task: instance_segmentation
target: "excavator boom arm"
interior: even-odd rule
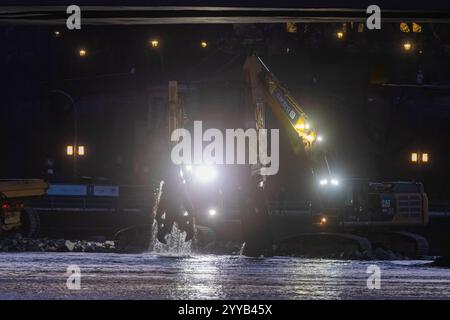
[[[257,110],[259,105],[266,103],[284,127],[288,128],[288,134],[293,148],[296,153],[312,150],[317,139],[317,135],[311,124],[307,115],[295,100],[287,89],[283,87],[280,82],[259,57],[253,55],[248,57],[244,65],[245,78],[250,90],[249,94],[252,98],[251,101]],[[257,129],[260,121],[256,117]]]

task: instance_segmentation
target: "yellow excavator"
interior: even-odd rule
[[[334,174],[321,138],[311,120],[285,87],[280,82],[259,57],[252,55],[245,60],[244,69],[248,99],[247,104],[255,113],[256,128],[260,130],[259,124],[264,123],[262,108],[267,105],[285,129],[294,151],[311,170],[314,184],[310,189],[315,190],[311,215],[311,223],[317,227],[316,232],[321,234],[320,240],[328,237],[332,243],[338,240],[358,242],[360,247],[367,247],[365,243],[376,243],[390,249],[394,249],[410,256],[427,255],[428,245],[426,238],[406,230],[426,226],[428,222],[428,198],[421,183],[405,181],[381,182],[373,182],[363,179],[353,179],[339,180]],[[294,235],[282,241],[296,247],[301,240],[309,235]]]
[[[45,194],[48,188],[48,184],[46,181],[37,179],[31,179],[29,180],[0,180],[0,237],[5,234],[10,233],[19,233],[26,237],[35,237],[38,235],[40,224],[39,216],[35,210],[24,205],[24,201],[28,199],[41,196]]]
[[[240,211],[244,243],[242,254],[249,256],[272,255],[274,247],[283,247],[282,253],[292,254],[300,244],[310,242],[307,238],[312,239],[320,235],[319,240],[326,244],[329,238],[331,244],[341,241],[345,243],[356,243],[358,249],[369,250],[371,243],[375,242],[389,248],[402,249],[409,256],[426,254],[428,247],[427,241],[419,235],[406,231],[406,227],[427,225],[428,221],[428,201],[422,184],[415,182],[370,182],[366,180],[352,180],[340,181],[333,174],[326,151],[321,144],[321,138],[309,117],[291,95],[260,58],[255,55],[249,55],[244,64],[246,108],[246,124],[250,123],[257,130],[266,129],[265,108],[269,107],[286,132],[294,151],[299,157],[312,171],[314,183],[311,187],[315,192],[311,224],[318,229],[311,235],[292,235],[274,246],[271,229],[271,222],[266,183],[267,177],[261,174],[262,164],[248,166],[248,172],[240,177]],[[170,113],[170,130],[183,126],[182,112],[177,109],[177,104],[172,101],[169,105]],[[171,231],[167,228],[159,228],[159,239]]]

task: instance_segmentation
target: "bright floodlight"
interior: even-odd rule
[[[339,181],[336,179],[332,179],[331,182],[331,184],[335,186],[339,185]]]
[[[322,136],[318,136],[317,139],[318,142],[322,142],[323,141],[323,137]]]
[[[215,168],[211,166],[205,165],[201,165],[195,168],[195,178],[202,182],[209,182],[215,179],[217,175],[217,172]]]
[[[215,209],[209,209],[208,212],[210,216],[215,216],[217,212],[216,211]]]
[[[328,180],[327,179],[324,179],[320,180],[319,184],[320,182],[320,185],[327,185],[328,184]]]

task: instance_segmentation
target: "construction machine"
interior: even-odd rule
[[[310,188],[315,191],[311,204],[311,225],[315,227],[314,237],[318,234],[334,243],[338,238],[343,241],[356,243],[358,249],[369,250],[371,243],[381,244],[389,248],[400,243],[408,248],[407,253],[411,256],[416,254],[425,254],[428,246],[424,238],[416,234],[405,231],[408,226],[425,226],[428,222],[428,201],[422,184],[415,182],[372,182],[364,180],[350,180],[340,181],[334,176],[328,153],[321,142],[321,138],[309,117],[292,96],[258,56],[250,54],[245,61],[244,68],[246,107],[246,125],[259,131],[266,128],[266,107],[270,109],[285,130],[293,150],[311,171],[314,183]],[[271,255],[275,246],[271,231],[270,210],[266,185],[268,178],[262,172],[263,164],[247,165],[247,172],[240,177],[240,212],[244,243],[243,254],[249,256]],[[277,245],[284,247],[284,253],[290,254],[302,239],[309,235],[295,235],[282,240]],[[182,126],[181,113],[176,111],[176,104],[170,108],[171,117],[179,120],[171,120],[172,128]],[[170,230],[165,228],[160,238]]]
[[[48,188],[48,183],[43,180],[35,179],[31,179],[29,180],[0,180],[0,236],[10,233],[19,233],[26,237],[36,237],[39,231],[40,223],[39,216],[36,211],[32,208],[25,206],[24,202],[28,199],[41,196],[45,194]]]
[[[258,111],[266,104],[286,131],[293,150],[306,165],[311,169],[314,194],[311,200],[311,224],[317,227],[315,231],[322,234],[321,241],[329,234],[330,241],[335,242],[337,238],[346,241],[351,240],[357,243],[360,249],[367,249],[367,242],[398,251],[410,256],[425,255],[428,249],[428,244],[425,238],[408,230],[427,225],[428,221],[428,200],[422,184],[418,182],[403,181],[383,182],[373,182],[363,179],[355,179],[339,180],[334,174],[329,155],[321,137],[307,115],[290,93],[267,67],[259,57],[252,55],[247,58],[244,68],[249,100],[247,104],[255,111],[255,123],[265,123],[257,118],[265,113]],[[281,242],[288,243],[298,241],[302,236],[295,235]]]

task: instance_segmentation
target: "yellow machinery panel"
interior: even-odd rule
[[[34,179],[32,180],[0,180],[0,194],[5,198],[10,199],[19,198],[36,197],[41,196],[45,194],[48,188],[48,184],[45,180]]]

